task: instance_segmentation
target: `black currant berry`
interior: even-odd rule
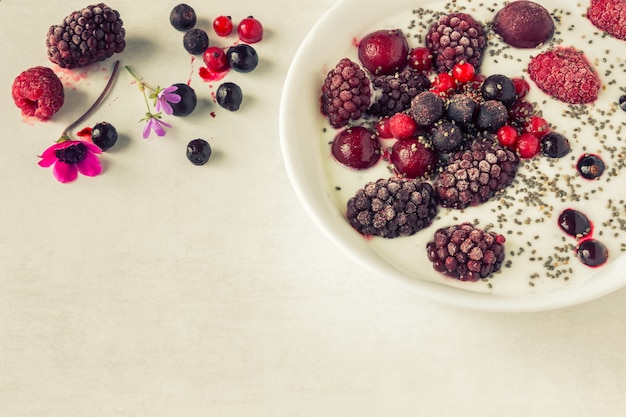
[[[542,153],[546,156],[552,158],[560,158],[568,154],[571,150],[569,140],[564,136],[556,132],[550,132],[542,138],[541,143]]]
[[[595,179],[600,177],[604,173],[605,166],[601,158],[595,155],[591,154],[585,154],[577,161],[577,169],[581,176],[586,179]]]
[[[494,74],[486,78],[481,87],[481,91],[482,95],[485,100],[497,100],[509,107],[516,101],[516,90],[513,81],[509,78],[500,74]]]
[[[474,120],[478,107],[478,103],[473,99],[467,95],[463,94],[454,94],[449,101],[446,110],[446,114],[448,118],[463,127],[468,127]]]
[[[621,109],[625,111],[626,111],[626,94],[623,95],[618,98],[618,103]]]
[[[196,28],[188,31],[184,34],[183,39],[183,46],[190,54],[195,55],[199,55],[203,54],[205,50],[209,47],[209,39],[207,33],[201,29]]]
[[[237,111],[241,104],[243,97],[241,88],[237,84],[230,82],[225,82],[219,86],[216,92],[216,100],[219,105],[224,108],[231,111]]]
[[[182,117],[187,116],[193,112],[197,104],[197,96],[194,89],[186,84],[182,83],[178,83],[173,85],[179,88],[173,93],[177,94],[181,97],[181,101],[177,103],[170,103],[173,110],[172,115]]]
[[[235,71],[245,73],[253,71],[256,67],[258,63],[258,56],[255,49],[251,46],[246,44],[240,44],[228,48],[226,54],[231,68]]]
[[[102,151],[106,151],[116,144],[118,138],[118,134],[116,128],[112,125],[106,122],[100,122],[95,125],[92,129],[92,139],[93,143],[97,145]]]
[[[179,4],[173,8],[170,14],[170,22],[172,26],[176,29],[180,31],[185,31],[190,29],[194,27],[196,23],[196,14],[193,8],[186,4]]]
[[[571,209],[566,209],[558,216],[558,225],[565,233],[577,239],[587,236],[591,233],[591,223],[585,214],[577,210]]]
[[[195,165],[203,165],[208,162],[211,155],[211,148],[208,142],[203,139],[198,138],[190,141],[187,146],[186,155],[190,162]]]
[[[594,239],[587,239],[580,243],[577,249],[578,256],[582,263],[588,266],[592,267],[596,267],[601,265],[605,263],[608,259],[608,250],[604,244]]]
[[[476,119],[476,124],[479,129],[490,133],[494,133],[501,127],[505,125],[508,120],[508,113],[504,104],[497,100],[489,100],[480,105]]]
[[[431,129],[430,136],[433,147],[437,152],[449,153],[460,148],[464,140],[464,137],[459,127],[455,124],[451,122],[444,122]]]

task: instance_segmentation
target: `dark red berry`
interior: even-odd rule
[[[398,140],[393,146],[390,153],[390,161],[396,173],[402,177],[411,178],[418,178],[423,177],[433,172],[437,165],[438,161],[438,154],[431,148],[427,147],[424,143],[417,139],[413,139]]]
[[[408,61],[409,47],[406,37],[400,29],[392,30],[379,30],[368,34],[360,40],[358,47],[358,56],[363,66],[374,75],[390,75],[401,70],[406,66]]]
[[[582,263],[591,267],[595,267],[603,265],[608,259],[608,250],[604,244],[595,239],[586,239],[578,245],[577,252],[578,256]]]
[[[577,165],[577,169],[581,176],[586,179],[594,179],[598,178],[603,174],[605,167],[604,163],[600,157],[596,155],[586,153],[578,160]]]
[[[419,47],[411,50],[409,56],[408,65],[412,68],[418,71],[425,72],[429,72],[432,68],[433,61],[433,57],[431,52],[428,48],[424,47]]]
[[[517,141],[519,136],[517,130],[513,127],[509,125],[506,125],[497,130],[497,137],[500,144],[507,147],[512,148],[516,147]]]
[[[532,133],[522,133],[518,138],[516,147],[520,157],[525,159],[529,159],[534,157],[539,153],[541,148],[540,143],[540,139]]]
[[[590,235],[592,226],[587,216],[578,210],[570,209],[566,209],[558,216],[558,225],[563,232],[577,239]]]
[[[217,35],[223,37],[228,36],[232,33],[233,27],[233,23],[231,17],[222,15],[215,18],[213,22],[213,29]]]
[[[544,7],[536,2],[527,0],[519,0],[508,4],[498,11],[493,21],[493,29],[496,34],[500,35],[505,43],[517,48],[534,48],[546,43],[552,38],[555,30],[555,25],[552,17],[549,11]]]
[[[256,43],[262,40],[264,31],[261,22],[252,16],[247,16],[249,17],[243,19],[239,24],[237,29],[240,40],[247,43]]]
[[[512,81],[514,85],[516,93],[518,99],[522,99],[523,98],[527,95],[530,90],[530,86],[528,82],[523,78],[522,78],[517,77],[512,79]]]
[[[376,131],[379,137],[385,139],[393,138],[393,134],[391,133],[390,124],[390,118],[388,117],[381,117],[377,122],[375,126]]]
[[[343,130],[336,135],[332,143],[331,152],[334,158],[340,163],[351,168],[359,170],[368,168],[377,163],[381,156],[381,145],[379,139],[373,131],[361,126],[354,126]]]
[[[391,116],[389,120],[389,124],[390,132],[392,136],[398,139],[407,139],[413,137],[417,130],[417,124],[408,114],[404,113],[396,113],[395,115]]]
[[[473,65],[467,62],[462,62],[454,65],[452,71],[452,75],[455,80],[460,83],[466,83],[473,80],[475,73],[475,69]]]

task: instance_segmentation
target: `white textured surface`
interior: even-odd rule
[[[304,416],[538,416],[623,416],[626,405],[625,315],[626,291],[620,291],[596,301],[563,310],[528,314],[491,314],[456,309],[419,298],[402,287],[365,271],[337,250],[312,224],[291,190],[280,155],[277,118],[281,86],[291,58],[310,27],[329,6],[325,0],[303,4],[286,0],[263,3],[249,0],[219,4],[191,3],[207,22],[217,14],[231,14],[235,20],[251,14],[262,20],[269,34],[258,47],[262,62],[255,73],[228,75],[242,86],[248,100],[238,114],[228,114],[211,103],[209,85],[203,91],[205,112],[216,111],[216,118],[196,116],[176,123],[169,136],[143,141],[136,120],[143,116],[141,97],[122,73],[110,97],[92,121],[109,120],[124,134],[123,146],[105,157],[106,174],[67,185],[57,184],[49,171],[36,167],[37,156],[90,101],[102,84],[101,72],[80,81],[67,93],[71,103],[50,124],[23,123],[8,94],[13,77],[28,66],[47,65],[43,44],[46,28],[83,3],[76,1],[47,1],[32,10],[32,1],[2,0],[0,4],[0,35],[4,60],[0,70],[3,136],[0,142],[1,193],[0,250],[0,416]],[[120,58],[153,84],[186,81],[190,72],[189,59],[179,43],[182,35],[170,28],[166,18],[175,1],[150,1],[108,3],[121,11],[128,31],[129,48]],[[206,167],[192,167],[183,156],[186,141],[202,135],[213,144],[214,158]],[[26,33],[18,18],[30,15]]]

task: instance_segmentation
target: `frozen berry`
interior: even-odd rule
[[[541,140],[541,145],[542,153],[546,156],[552,158],[560,158],[568,154],[571,150],[569,140],[564,136],[556,132],[550,132],[544,136]]]
[[[486,100],[497,100],[509,107],[516,101],[516,90],[513,81],[507,76],[499,74],[494,74],[487,77],[483,83],[481,89],[482,96]]]
[[[401,70],[406,66],[408,61],[409,47],[406,37],[400,28],[392,30],[380,30],[372,32],[363,37],[359,43],[358,48],[358,56],[363,66],[374,75],[390,75]]]
[[[463,143],[464,139],[463,133],[462,133],[460,128],[453,123],[449,122],[443,122],[440,124],[435,126],[430,133],[430,138],[434,149],[439,152],[448,153],[455,151],[460,148]]]
[[[236,84],[232,82],[225,82],[219,86],[215,94],[217,103],[222,107],[228,110],[232,111],[236,111],[239,109],[243,99],[242,89]]]
[[[410,114],[418,125],[425,126],[429,126],[441,119],[445,111],[445,104],[442,98],[438,95],[430,91],[424,91],[415,96],[411,103]]]
[[[217,72],[225,71],[229,67],[229,63],[225,53],[223,49],[219,47],[215,46],[210,46],[204,51],[203,56],[203,60],[208,69]]]
[[[493,29],[495,33],[501,36],[504,42],[514,47],[521,48],[532,48],[537,47],[549,41],[553,36],[555,29],[555,25],[549,11],[541,5],[532,1],[524,0],[518,0],[508,4],[498,11],[493,21]]]
[[[212,151],[210,145],[206,140],[198,138],[193,140],[188,143],[186,151],[186,155],[188,159],[192,164],[197,165],[203,165],[207,163],[210,158]]]
[[[447,96],[451,94],[456,90],[458,86],[457,82],[453,76],[449,73],[445,72],[446,73],[440,73],[435,76],[432,82],[430,90],[435,93],[443,97]]]
[[[180,31],[186,31],[194,27],[196,23],[197,17],[194,9],[190,6],[186,4],[179,4],[171,10],[170,17],[170,22],[172,26],[176,29]]]
[[[521,158],[528,159],[532,158],[538,154],[541,150],[540,139],[535,135],[531,133],[522,133],[519,137],[517,141],[516,147],[519,154]]]
[[[415,122],[408,114],[404,113],[397,113],[389,118],[389,124],[390,132],[392,136],[398,139],[407,139],[411,137],[415,134],[417,130],[417,126]]]
[[[626,40],[626,3],[622,0],[592,0],[587,12],[587,18],[599,29],[618,39]]]
[[[533,104],[525,100],[518,100],[509,108],[508,115],[508,120],[511,125],[518,128],[523,129],[527,124],[531,116],[535,114],[535,112]]]
[[[540,139],[548,133],[549,133],[550,129],[549,123],[543,118],[536,115],[532,115],[527,121],[524,127],[524,131],[528,133],[532,133]]]
[[[418,47],[411,50],[409,54],[408,63],[409,66],[414,69],[421,72],[429,72],[432,68],[433,61],[433,57],[431,52],[428,48],[424,47]]]
[[[455,94],[449,99],[446,111],[447,118],[453,121],[462,127],[467,128],[474,120],[478,107],[478,103],[469,96],[464,94]]]
[[[203,54],[205,50],[209,47],[209,39],[207,33],[203,30],[198,28],[194,28],[186,32],[183,37],[183,43],[184,47],[190,54],[195,55],[199,55]]]
[[[241,41],[248,43],[255,43],[261,41],[263,37],[263,27],[260,21],[252,16],[248,16],[247,18],[242,19],[237,28],[238,34]]]
[[[228,48],[226,54],[230,67],[237,72],[246,73],[253,71],[258,66],[258,56],[256,51],[252,46],[245,44],[240,44]]]
[[[390,161],[396,173],[400,176],[408,178],[419,178],[424,177],[432,173],[437,166],[439,158],[437,152],[427,146],[419,139],[413,138],[397,141],[392,147],[390,153]]]
[[[495,133],[498,129],[506,124],[508,120],[508,113],[506,107],[501,101],[495,100],[489,100],[480,105],[476,119],[476,124],[479,129],[491,133]]]
[[[384,139],[388,139],[393,138],[393,134],[391,133],[390,124],[390,118],[388,117],[382,117],[377,121],[375,125],[375,129],[379,137]]]
[[[97,145],[102,151],[106,151],[116,144],[118,138],[118,134],[116,128],[109,123],[105,122],[100,122],[93,127],[91,132],[91,136],[93,143]]]
[[[173,116],[183,117],[191,114],[195,110],[197,103],[197,96],[194,89],[188,85],[183,83],[179,83],[172,85],[178,88],[175,93],[179,95],[182,99],[177,103],[170,103],[173,110]]]
[[[358,120],[368,108],[370,101],[370,96],[371,92],[369,79],[365,71],[356,63],[347,58],[343,58],[334,68],[329,71],[324,81],[321,91],[320,109],[322,114],[326,116],[332,127],[337,128],[345,126],[351,120]]]
[[[24,116],[35,117],[44,121],[50,119],[62,106],[64,102],[64,91],[63,84],[53,70],[42,66],[38,66],[25,70],[15,78],[12,87],[12,97],[17,107],[20,108]]]
[[[526,79],[518,77],[512,78],[512,80],[514,85],[517,98],[517,99],[521,99],[525,97],[528,93],[530,90],[530,86]]]
[[[502,145],[507,147],[512,148],[516,145],[518,138],[518,134],[517,130],[513,127],[509,125],[506,125],[497,130],[497,136],[498,142]]]
[[[213,22],[213,29],[217,35],[223,37],[228,36],[232,33],[233,27],[232,17],[222,15],[215,18]]]
[[[390,75],[382,75],[372,77],[371,85],[375,93],[373,94],[374,101],[368,110],[368,113],[376,117],[387,116],[391,116],[399,112],[402,112],[410,108],[411,101],[417,94],[428,89],[431,85],[429,78],[422,72],[421,72],[408,67],[400,72]]]
[[[577,253],[579,258],[582,263],[588,266],[593,267],[601,266],[607,261],[609,256],[607,247],[601,242],[595,239],[587,239],[580,243],[577,249]]]
[[[558,216],[558,225],[563,232],[577,239],[587,236],[591,233],[591,223],[586,215],[577,210],[571,209],[566,209]]]
[[[470,81],[474,78],[475,73],[475,69],[473,65],[467,62],[461,62],[454,65],[452,69],[452,75],[454,79],[460,83],[466,83]]]
[[[601,158],[596,155],[586,153],[578,160],[577,165],[577,169],[579,173],[583,178],[588,179],[597,179],[603,174],[605,167],[604,163]]]
[[[362,126],[354,126],[340,131],[335,137],[331,146],[331,152],[334,158],[341,164],[354,169],[360,170],[369,168],[378,162],[381,156],[381,144],[374,132]]]

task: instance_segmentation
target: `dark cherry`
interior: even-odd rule
[[[390,161],[394,170],[399,176],[413,179],[427,176],[433,172],[436,168],[439,160],[439,154],[431,147],[427,147],[423,142],[415,138],[396,141],[391,149],[390,156]]]
[[[373,74],[378,75],[390,75],[403,69],[408,63],[409,48],[407,39],[401,29],[394,29],[392,30],[378,30],[370,33],[363,37],[359,43],[358,48],[358,55],[359,59],[365,68]]]
[[[381,158],[381,144],[376,133],[362,126],[354,126],[343,130],[336,135],[332,143],[331,150],[333,157],[340,163],[351,168],[359,170],[368,168],[374,165]]]
[[[550,13],[546,8],[537,3],[527,0],[519,0],[510,3],[499,11],[494,18],[493,23],[493,29],[495,33],[501,36],[505,43],[518,48],[534,48],[549,41],[553,36],[555,29],[555,25]]]
[[[586,179],[594,179],[599,178],[603,174],[605,167],[604,163],[600,157],[596,155],[592,154],[585,154],[577,161],[577,169],[581,176]]]
[[[597,240],[593,239],[587,239],[580,243],[577,249],[578,256],[581,262],[586,265],[592,267],[602,266],[608,259],[608,250],[604,244]]]
[[[571,209],[566,209],[558,216],[558,225],[565,233],[578,239],[587,236],[591,233],[591,223],[585,214],[577,210]]]

